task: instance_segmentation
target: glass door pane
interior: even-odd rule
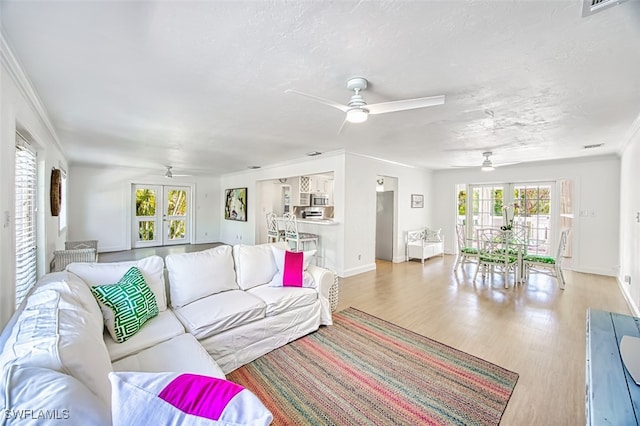
[[[535,254],[551,255],[551,210],[551,194],[552,184],[534,184],[518,184],[514,185],[514,198],[515,214],[514,223],[526,228],[529,242],[528,253]]]
[[[165,204],[164,217],[164,229],[165,245],[188,243],[189,227],[188,215],[189,191],[189,187],[172,187],[164,186],[164,200]]]
[[[133,191],[134,201],[133,234],[132,247],[144,247],[162,245],[161,236],[158,232],[158,227],[160,216],[159,203],[161,203],[159,196],[161,190],[161,186],[138,185],[134,185]]]
[[[502,208],[504,204],[504,187],[501,185],[472,185],[470,188],[471,197],[466,200],[469,207],[467,210],[467,223],[471,224],[469,232],[471,238],[476,239],[476,230],[487,228],[498,228],[504,224]]]

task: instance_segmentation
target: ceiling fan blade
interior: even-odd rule
[[[510,162],[508,163],[494,163],[493,166],[496,167],[500,167],[519,164],[522,162]]]
[[[349,122],[345,119],[340,127],[338,132],[338,136],[342,136],[341,135],[347,126],[348,126]]]
[[[297,94],[311,99],[318,102],[326,105],[340,110],[346,113],[349,108],[347,105],[343,105],[333,101],[327,99],[304,93],[289,89],[284,91],[286,93]]]
[[[380,114],[399,111],[421,108],[441,105],[445,103],[445,95],[437,96],[403,100],[372,104],[367,105],[364,107],[368,110],[370,114]]]

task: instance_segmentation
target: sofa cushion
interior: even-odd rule
[[[110,378],[113,388],[112,414],[114,426],[145,425],[181,425],[186,424],[194,426],[205,425],[249,425],[258,426],[271,424],[273,416],[253,393],[239,385],[222,379],[192,374],[160,373],[111,373]]]
[[[266,316],[273,316],[289,310],[315,303],[318,299],[318,294],[315,289],[305,288],[284,287],[278,288],[272,287],[268,285],[264,285],[253,288],[247,292],[257,297],[264,301],[266,305]]]
[[[221,292],[229,290],[235,290],[239,288],[235,280],[235,274],[232,253],[232,247],[225,245],[198,252],[174,254],[166,256],[166,264],[169,276],[171,303],[173,307],[181,307],[202,298]]]
[[[126,341],[122,343],[115,342],[108,332],[104,334],[104,340],[112,361],[117,360],[136,353],[179,335],[184,334],[185,330],[181,322],[179,321],[171,310],[165,310],[144,324],[136,334]]]
[[[176,315],[184,325],[187,331],[199,339],[248,323],[264,318],[266,314],[266,305],[261,299],[240,290],[231,290],[209,296],[174,310]]]
[[[116,342],[121,343],[135,335],[148,320],[158,315],[158,309],[154,294],[147,285],[140,270],[134,266],[129,269],[119,281],[115,284],[93,286],[91,290],[101,306],[105,325],[109,333]]]
[[[110,390],[108,374],[112,369],[108,353],[102,337],[103,324],[97,324],[95,316],[86,310],[80,300],[76,298],[65,281],[47,283],[30,294],[12,330],[12,334],[7,341],[0,356],[0,366],[16,363],[28,367],[40,367],[67,373],[79,380],[108,406],[110,399]]]
[[[146,283],[154,293],[159,311],[164,311],[167,307],[167,301],[165,291],[164,268],[164,262],[160,256],[151,256],[136,261],[132,261],[108,263],[73,263],[67,266],[66,270],[80,277],[89,287],[97,285],[112,284],[117,282],[132,266],[136,266],[142,273]]]
[[[199,374],[221,378],[225,378],[224,373],[194,336],[190,334],[182,334],[173,338],[160,343],[113,363],[113,371],[165,372],[188,373]]]
[[[245,290],[270,282],[277,271],[277,266],[275,262],[271,246],[286,248],[286,243],[280,242],[281,243],[254,245],[235,245],[233,248],[233,256],[235,267],[237,283],[240,289]]]
[[[104,404],[79,381],[72,376],[50,369],[35,367],[26,367],[14,364],[7,367],[3,372],[2,382],[4,392],[0,392],[0,404],[5,410],[2,414],[2,418],[9,424],[13,424],[12,419],[17,424],[36,424],[60,421],[64,423],[92,425],[110,425],[111,413],[108,405]]]

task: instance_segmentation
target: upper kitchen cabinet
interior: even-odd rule
[[[329,200],[328,205],[333,205],[333,185],[334,187],[333,173],[329,173],[325,174],[321,174],[313,175],[308,176],[309,182],[309,191],[311,195],[316,194],[322,194],[327,196]]]

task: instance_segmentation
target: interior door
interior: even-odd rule
[[[393,190],[392,191],[377,192],[376,238],[375,255],[376,259],[389,261],[393,261],[393,226],[394,194]]]
[[[190,202],[190,187],[134,184],[132,191],[133,204],[132,237],[132,247],[136,248],[190,243],[190,222],[189,218]]]

